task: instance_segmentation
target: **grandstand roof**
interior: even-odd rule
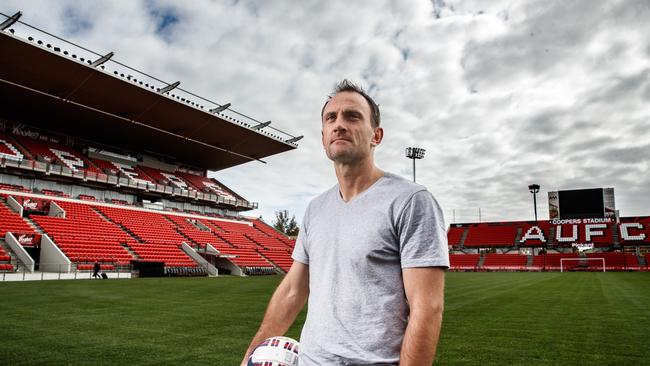
[[[109,145],[169,156],[181,163],[210,170],[220,170],[297,148],[297,144],[285,142],[283,138],[251,129],[256,122],[241,122],[227,116],[209,113],[206,108],[196,103],[184,100],[169,94],[161,94],[152,86],[148,88],[140,85],[129,75],[125,77],[116,76],[101,67],[92,67],[86,62],[62,55],[63,50],[53,51],[44,46],[20,38],[6,32],[0,32],[0,49],[3,55],[0,59],[0,98],[3,102],[0,116],[24,122],[34,126]]]

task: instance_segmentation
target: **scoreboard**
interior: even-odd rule
[[[551,220],[556,219],[572,219],[595,218],[610,218],[615,216],[615,211],[614,188],[593,188],[589,189],[567,190],[549,192],[549,216]]]

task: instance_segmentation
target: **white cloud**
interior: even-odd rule
[[[428,149],[426,159],[417,162],[418,181],[428,186],[442,204],[450,222],[454,211],[459,222],[477,220],[479,206],[484,220],[525,219],[533,215],[527,185],[534,182],[542,186],[539,209],[544,218],[546,191],[568,188],[615,186],[618,207],[624,215],[650,214],[650,182],[647,158],[650,153],[649,119],[650,75],[649,7],[646,1],[614,1],[595,6],[592,1],[553,2],[465,1],[318,1],[286,2],[244,1],[94,1],[3,1],[2,13],[11,13],[22,8],[25,21],[101,53],[116,51],[116,59],[168,81],[182,80],[182,87],[221,103],[232,102],[235,109],[260,120],[273,120],[273,125],[295,135],[305,135],[298,150],[268,158],[268,164],[250,163],[214,174],[244,197],[261,203],[259,213],[270,219],[274,210],[286,208],[300,217],[310,198],[336,183],[332,168],[320,145],[319,110],[335,82],[345,77],[361,82],[381,105],[386,138],[377,151],[377,163],[383,168],[410,178],[412,163],[403,157],[405,146],[416,145]],[[165,11],[178,19],[161,34],[158,30]]]

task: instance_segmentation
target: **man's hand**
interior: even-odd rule
[[[246,366],[250,354],[259,343],[270,337],[284,335],[306,303],[309,293],[309,267],[301,262],[294,261],[292,266],[288,273],[276,290],[270,301],[261,325],[248,348],[241,363],[241,366]]]
[[[402,271],[406,296],[408,300],[410,309],[409,320],[401,348],[400,361],[400,366],[432,365],[435,355],[441,327],[444,304],[444,270],[437,268],[407,268]]]

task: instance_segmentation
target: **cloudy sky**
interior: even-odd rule
[[[617,207],[623,216],[650,215],[650,5],[649,1],[499,1],[411,0],[389,1],[61,1],[2,0],[0,13],[24,12],[22,20],[100,53],[115,52],[114,59],[167,81],[181,80],[183,88],[222,103],[231,102],[235,109],[295,135],[305,135],[298,149],[266,159],[269,164],[251,163],[215,173],[216,177],[251,201],[259,202],[260,209],[251,213],[271,220],[274,210],[287,209],[300,220],[309,199],[336,183],[331,163],[325,157],[320,144],[320,108],[336,81],[347,78],[358,82],[375,97],[382,111],[385,139],[375,152],[378,167],[411,178],[411,162],[404,157],[405,146],[420,146],[427,150],[425,159],[417,162],[417,179],[435,195],[443,207],[448,222],[478,221],[480,207],[482,221],[532,219],[532,198],[526,187],[533,182],[542,185],[538,207],[541,218],[548,218],[547,191],[597,187],[615,187]]]

